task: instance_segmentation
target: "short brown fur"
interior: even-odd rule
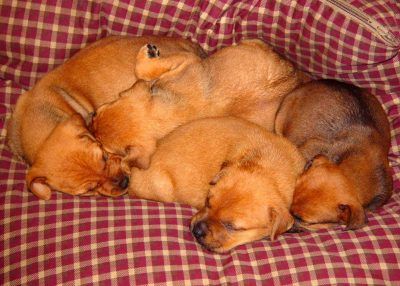
[[[228,117],[195,120],[178,128],[159,141],[148,170],[133,168],[129,190],[130,196],[165,202],[176,202],[188,204],[200,210],[192,219],[191,229],[199,243],[212,251],[221,252],[227,251],[240,244],[260,239],[269,236],[272,240],[292,226],[293,220],[289,213],[296,179],[303,169],[304,161],[297,148],[284,138],[277,136],[254,124],[241,119]],[[199,224],[206,224],[207,228],[200,236],[198,233]]]
[[[311,167],[305,171],[298,181],[293,199],[292,212],[298,219],[299,226],[309,229],[316,229],[329,227],[339,224],[345,224],[347,229],[356,229],[361,227],[366,223],[364,208],[374,209],[382,205],[390,198],[392,191],[392,180],[388,160],[388,152],[390,145],[390,132],[388,120],[380,104],[374,96],[356,87],[333,81],[321,80],[306,84],[285,97],[276,119],[276,132],[286,137],[298,147],[308,163]]]
[[[304,78],[289,62],[283,59],[268,46],[259,40],[247,40],[235,46],[223,48],[208,58],[202,59],[195,55],[184,52],[165,56],[163,50],[151,45],[144,46],[138,54],[137,59],[136,73],[137,77],[146,81],[137,84],[120,99],[99,109],[93,120],[93,129],[99,141],[110,151],[126,156],[127,170],[131,164],[145,168],[149,165],[149,158],[154,151],[157,141],[178,126],[191,120],[213,116],[224,116],[231,115],[243,118],[260,125],[269,130],[273,130],[275,115],[283,96],[294,89]]]
[[[120,186],[120,182],[125,179],[121,171],[117,171],[121,159],[103,160],[109,156],[103,152],[100,145],[89,132],[86,127],[84,119],[100,105],[118,98],[119,93],[131,87],[137,80],[134,74],[136,56],[140,48],[149,41],[156,43],[165,49],[167,53],[182,51],[193,52],[201,55],[200,50],[196,45],[184,40],[158,37],[109,37],[93,44],[79,52],[62,65],[46,75],[30,90],[20,96],[7,128],[7,141],[14,154],[25,160],[31,166],[27,178],[27,185],[36,195],[43,199],[50,199],[52,189],[72,194],[93,194],[100,193],[114,196],[125,192]],[[85,174],[85,176],[75,176],[78,174]],[[110,173],[109,169],[115,170]]]

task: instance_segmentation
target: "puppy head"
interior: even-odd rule
[[[152,119],[151,114],[153,110],[153,100],[149,91],[149,87],[144,81],[139,81],[129,90],[123,93],[120,98],[113,102],[104,105],[98,108],[92,118],[92,123],[89,128],[102,145],[104,149],[111,153],[123,156],[122,167],[127,173],[133,165],[140,168],[147,168],[149,164],[150,158],[155,149],[157,136],[157,123]]]
[[[339,166],[329,161],[329,159],[323,156],[317,156],[312,162],[310,166],[299,178],[296,184],[291,211],[296,220],[294,229],[299,230],[305,229],[310,230],[314,230],[330,228],[340,224],[345,224],[347,229],[356,229],[362,227],[366,222],[364,209],[356,197],[355,191],[351,184],[343,173]]]
[[[275,190],[275,186],[270,179],[259,174],[252,174],[237,170],[224,170],[210,183],[214,184],[210,190],[204,208],[199,211],[191,220],[191,232],[199,243],[205,248],[211,251],[222,253],[228,251],[236,246],[249,242],[261,239],[268,235],[272,241],[280,234],[286,231],[293,225],[294,221],[287,208]]]
[[[103,151],[100,145],[88,131],[81,116],[76,115],[58,125],[43,145],[36,155],[34,162],[27,175],[27,186],[35,195],[42,199],[50,199],[52,190],[56,190],[74,195],[85,195],[102,194],[108,196],[118,196],[125,193],[128,183],[128,179],[121,170],[120,165],[121,159],[117,156],[108,154]]]

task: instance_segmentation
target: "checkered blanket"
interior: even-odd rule
[[[375,1],[363,0],[251,0],[241,1],[233,0],[109,1],[93,0],[71,1],[25,1],[9,0],[0,2],[0,270],[0,285],[287,285],[400,285],[400,106],[400,8],[398,0]],[[273,242],[263,240],[241,246],[227,254],[213,254],[202,249],[196,244],[189,231],[189,221],[195,210],[185,205],[156,203],[143,200],[77,197],[56,193],[50,201],[40,201],[25,189],[24,181],[26,166],[15,159],[5,145],[5,119],[9,116],[18,97],[25,89],[29,88],[45,73],[60,64],[85,45],[110,34],[138,35],[168,35],[188,38],[198,43],[209,53],[245,38],[262,38],[301,69],[310,73],[317,78],[334,78],[367,88],[377,95],[388,114],[392,129],[392,145],[390,157],[395,179],[395,190],[392,198],[382,209],[368,215],[368,226],[356,231],[344,231],[339,228],[312,233],[286,234]]]

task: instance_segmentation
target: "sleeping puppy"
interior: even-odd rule
[[[129,192],[131,196],[164,202],[177,202],[191,205],[200,210],[191,220],[191,231],[196,239],[203,247],[216,252],[225,252],[236,246],[268,236],[272,240],[290,228],[294,221],[289,212],[296,180],[304,167],[304,160],[296,147],[283,137],[277,136],[257,125],[242,119],[231,117],[219,117],[196,120],[179,127],[159,141],[157,149],[152,158],[150,166],[147,170],[132,168]]]
[[[191,53],[183,52],[169,55],[164,53],[163,48],[148,44],[142,48],[137,55],[135,72],[137,77],[146,81],[139,82],[130,90],[124,93],[121,99],[101,107],[97,111],[93,121],[92,129],[96,137],[108,151],[123,156],[126,170],[132,165],[146,168],[157,141],[178,126],[191,120],[213,116],[221,116],[234,115],[258,124],[272,131],[276,112],[284,95],[291,91],[302,81],[303,77],[289,62],[283,59],[261,40],[246,40],[237,45],[224,48],[207,58],[203,59]]]
[[[7,141],[14,154],[25,160],[31,166],[27,175],[27,185],[30,190],[41,199],[50,199],[52,189],[74,195],[91,194],[101,194],[111,196],[116,196],[125,193],[128,183],[128,179],[120,169],[120,158],[103,151],[99,143],[88,131],[84,119],[89,118],[89,114],[96,108],[119,97],[119,93],[131,87],[137,80],[134,74],[136,56],[139,50],[145,43],[152,41],[163,47],[168,53],[184,51],[190,53],[202,54],[198,46],[184,40],[168,38],[144,37],[139,38],[117,37],[111,37],[99,41],[82,50],[62,65],[46,75],[30,90],[19,97],[15,110],[7,128]]]
[[[382,205],[390,198],[392,191],[392,181],[388,161],[388,152],[390,145],[390,132],[388,120],[380,104],[374,96],[354,86],[330,80],[319,80],[302,86],[286,96],[278,112],[276,120],[276,132],[286,137],[298,147],[308,163],[303,175],[298,179],[291,209],[292,213],[297,219],[296,227],[312,230],[331,227],[341,223],[345,224],[347,229],[356,229],[362,227],[366,221],[364,208],[374,209]]]

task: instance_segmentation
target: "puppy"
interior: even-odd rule
[[[286,137],[298,147],[308,163],[303,175],[298,180],[295,191],[291,211],[297,219],[296,227],[312,230],[331,227],[341,223],[345,224],[347,229],[356,229],[362,227],[366,222],[364,208],[374,209],[382,205],[390,198],[392,191],[392,181],[388,161],[388,152],[390,145],[390,132],[388,120],[380,104],[374,96],[354,86],[330,80],[319,80],[304,85],[286,96],[277,115],[275,128],[277,133]]]
[[[159,141],[157,149],[152,158],[150,166],[147,170],[132,168],[129,190],[130,196],[165,202],[177,202],[191,205],[200,210],[191,220],[191,231],[198,242],[207,249],[217,252],[225,252],[236,246],[268,236],[272,240],[290,228],[294,221],[289,212],[296,179],[303,169],[305,161],[294,145],[284,138],[268,132],[262,127],[239,118],[227,117],[195,120],[178,128]]]
[[[96,137],[108,151],[124,156],[124,169],[129,169],[132,164],[144,168],[148,167],[150,155],[154,152],[157,141],[178,126],[191,120],[213,116],[224,116],[231,115],[243,118],[260,125],[272,131],[276,112],[284,95],[292,91],[305,77],[295,70],[291,63],[283,59],[268,46],[259,40],[246,40],[238,45],[224,48],[207,58],[203,59],[193,53],[181,52],[169,55],[163,53],[163,49],[150,44],[143,47],[137,55],[135,71],[137,77],[144,80],[125,93],[122,98],[99,108],[93,120],[93,131]]]
[[[100,145],[88,131],[84,119],[89,118],[89,114],[96,108],[119,97],[119,93],[131,87],[137,80],[134,73],[136,55],[141,47],[148,42],[153,41],[164,48],[170,53],[183,52],[203,54],[198,46],[184,40],[168,38],[145,37],[139,38],[117,37],[111,37],[99,41],[82,50],[65,63],[46,75],[30,90],[20,96],[11,119],[8,123],[7,134],[8,144],[14,153],[31,165],[27,175],[27,184],[29,189],[41,199],[50,199],[52,189],[75,195],[100,193],[104,195],[115,196],[125,193],[128,182],[127,178],[120,169],[120,159],[103,151]]]

